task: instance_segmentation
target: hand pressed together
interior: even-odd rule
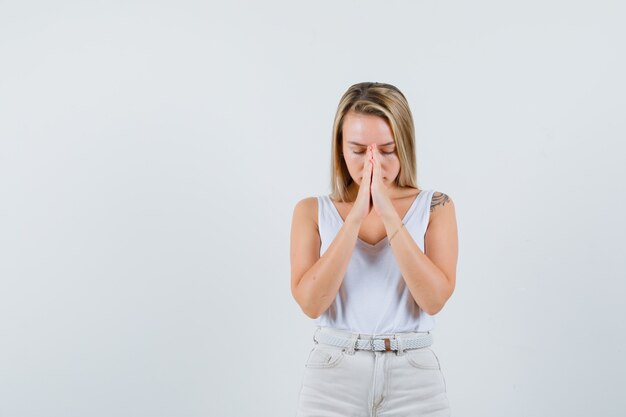
[[[368,152],[370,156],[370,163],[373,166],[371,182],[371,197],[374,209],[377,215],[380,216],[395,211],[394,207],[390,198],[388,188],[384,183],[382,175],[381,159],[381,155],[376,144],[368,146]]]
[[[380,152],[375,144],[368,146],[363,166],[362,175],[358,193],[355,202],[349,216],[356,216],[359,221],[363,220],[370,212],[373,208],[376,214],[380,216],[386,213],[391,213],[395,210],[389,196],[388,188],[384,183],[382,175],[381,158]]]

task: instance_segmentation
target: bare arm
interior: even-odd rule
[[[401,219],[395,212],[384,215],[383,220],[388,233],[398,230],[392,241],[392,249],[402,275],[411,294],[418,305],[429,315],[433,315],[439,312],[453,293],[456,282],[456,273],[458,250],[457,226],[454,203],[445,193],[435,192],[431,204],[430,220],[424,240],[424,253],[419,247],[410,234],[402,225]]]
[[[311,197],[302,200],[296,204],[293,214],[290,251],[291,267],[291,293],[305,314],[311,318],[317,318],[332,304],[340,287],[344,277],[357,240],[361,222],[349,216],[324,254],[320,257],[321,242],[317,224],[318,203],[316,197]]]

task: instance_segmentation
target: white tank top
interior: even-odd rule
[[[315,325],[329,327],[367,334],[382,334],[402,332],[420,332],[433,330],[436,319],[424,312],[416,303],[405,284],[387,237],[377,243],[372,245],[357,238],[347,270],[335,299],[328,309],[320,316],[314,320]],[[422,251],[424,250],[424,237],[429,221],[432,196],[435,190],[421,190],[406,213],[403,222],[406,228]],[[328,195],[318,196],[318,224],[321,241],[320,256],[326,251],[343,225],[343,221],[337,209]]]

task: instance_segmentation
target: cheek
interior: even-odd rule
[[[395,159],[391,156],[382,154],[379,154],[378,158],[380,162],[383,166],[390,166],[394,164],[395,163]]]
[[[383,160],[387,166],[388,166],[391,168],[399,167],[399,160],[396,155],[392,155],[383,159]]]
[[[352,170],[356,170],[362,168],[364,162],[364,158],[363,155],[352,154],[348,154],[347,156],[346,154],[345,160],[347,164]]]
[[[392,157],[394,158],[385,158],[380,160],[382,160],[381,164],[384,171],[390,175],[400,170],[400,165],[399,161],[397,157]]]

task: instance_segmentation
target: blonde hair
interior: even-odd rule
[[[347,191],[349,185],[353,182],[343,157],[342,148],[343,135],[342,134],[344,118],[350,111],[360,114],[373,115],[383,118],[391,127],[400,164],[400,171],[394,182],[395,187],[407,187],[418,188],[417,184],[414,125],[411,111],[404,95],[398,88],[390,84],[374,82],[362,82],[351,86],[342,96],[339,103],[333,125],[331,165],[331,198],[336,201],[346,202],[348,196]]]

